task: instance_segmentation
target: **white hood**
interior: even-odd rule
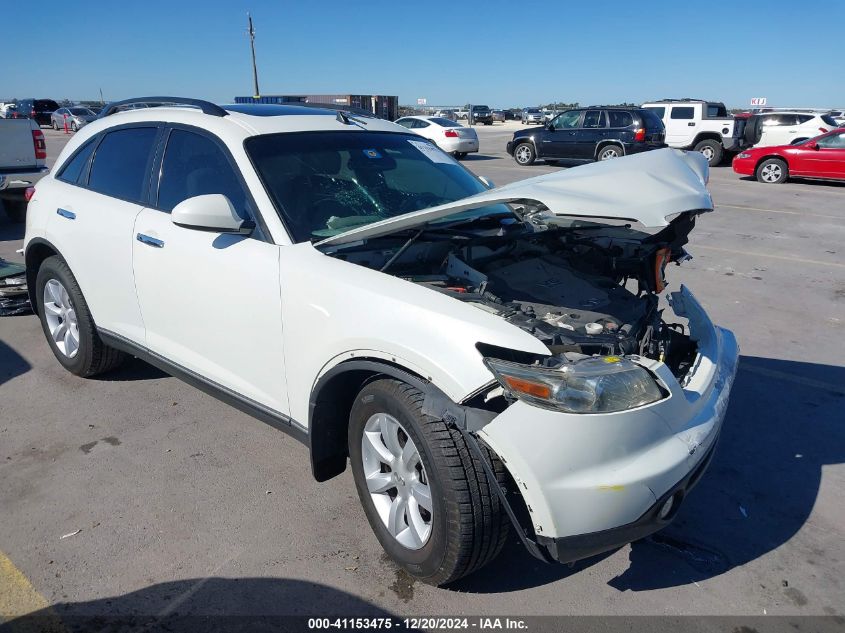
[[[410,213],[359,227],[320,241],[317,245],[343,244],[411,228],[464,211],[497,203],[527,203],[541,206],[557,215],[633,220],[647,227],[662,227],[668,225],[667,217],[678,213],[712,211],[713,203],[706,186],[709,174],[707,160],[699,153],[667,148],[577,167],[531,178],[493,189],[450,203]]]

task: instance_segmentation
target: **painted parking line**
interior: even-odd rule
[[[33,622],[23,620],[16,626],[15,618],[32,613],[38,612],[39,618],[37,624],[39,630],[61,632],[66,631],[59,618],[53,611],[49,603],[34,587],[27,578],[1,550],[0,553],[0,622],[9,632],[32,630]]]
[[[739,205],[734,205],[721,203],[717,203],[715,207],[722,207],[736,209],[769,213],[806,216],[845,221],[845,216],[840,216],[821,214],[811,212],[799,211],[778,210]]]
[[[833,262],[828,262],[817,260],[802,258],[777,255],[772,254],[731,249],[706,245],[696,243],[692,248],[708,250],[744,256],[767,258],[801,264],[817,265],[824,267],[832,267],[845,269],[845,264]]]

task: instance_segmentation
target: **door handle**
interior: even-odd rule
[[[76,215],[74,212],[63,209],[58,207],[57,214],[67,219],[73,220],[76,219]]]
[[[165,243],[163,241],[141,233],[138,233],[136,236],[137,241],[150,246],[157,248],[163,248]]]
[[[694,122],[690,122],[689,121],[688,126],[694,126],[697,124]]]

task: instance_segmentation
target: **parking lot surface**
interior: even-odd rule
[[[514,538],[494,563],[452,587],[440,590],[414,581],[386,559],[360,507],[350,472],[322,485],[313,481],[305,446],[137,360],[111,374],[87,380],[68,374],[53,358],[35,316],[0,318],[0,595],[0,616],[51,607],[56,613],[341,614],[747,614],[844,614],[845,572],[845,416],[845,185],[811,182],[765,185],[741,178],[724,166],[712,169],[710,184],[717,209],[699,219],[687,249],[695,259],[666,271],[671,287],[690,286],[715,322],[735,331],[742,349],[740,366],[716,458],[669,528],[651,538],[572,566],[546,566],[532,559]],[[517,166],[503,149],[517,123],[477,128],[482,152],[466,159],[465,166],[499,185],[562,168],[550,165]],[[24,226],[8,224],[0,215],[0,256],[19,262]],[[68,137],[44,130],[52,162]]]

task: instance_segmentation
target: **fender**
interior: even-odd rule
[[[37,273],[41,263],[47,258],[54,255],[64,258],[58,248],[52,243],[46,239],[41,237],[35,237],[28,241],[25,247],[25,261],[28,293],[33,312],[38,315],[38,311],[35,293],[35,289]]]

